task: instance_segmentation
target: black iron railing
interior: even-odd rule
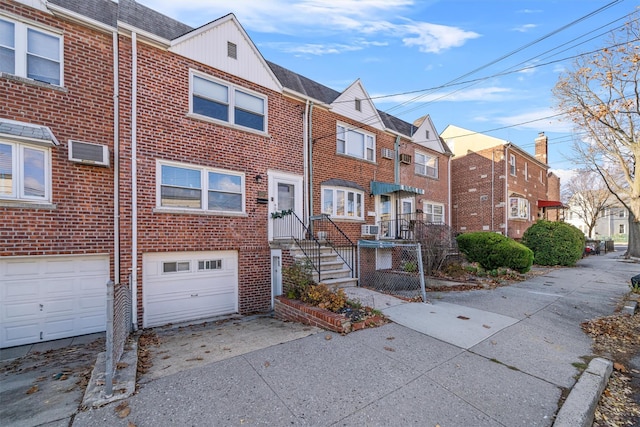
[[[312,268],[318,275],[318,282],[321,282],[321,253],[322,245],[314,236],[292,209],[271,213],[274,240],[292,240],[310,262]]]
[[[317,240],[321,243],[332,248],[333,250],[345,264],[350,271],[351,277],[355,279],[357,269],[356,262],[357,258],[356,249],[357,246],[348,237],[326,214],[322,214],[310,217],[310,223],[309,228]]]

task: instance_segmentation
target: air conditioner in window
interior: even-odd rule
[[[377,225],[362,225],[361,228],[361,235],[365,236],[369,235],[378,235],[379,233],[379,226]]]
[[[407,164],[411,164],[412,159],[411,155],[407,154],[400,154],[399,161],[400,159],[400,163]]]
[[[395,150],[393,150],[386,148],[382,148],[381,151],[381,156],[384,158],[388,159],[392,159],[394,158]]]
[[[109,166],[109,151],[107,146],[103,145],[71,140],[69,142],[69,160],[75,162],[86,164],[101,166]]]

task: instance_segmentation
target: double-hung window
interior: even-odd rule
[[[364,192],[349,188],[333,187],[323,187],[322,194],[322,212],[334,218],[364,220]]]
[[[440,204],[428,203],[423,203],[425,218],[427,222],[432,223],[440,224],[444,223],[444,205]]]
[[[213,78],[201,75],[191,74],[191,113],[224,122],[260,131],[266,132],[266,98],[250,91]]]
[[[438,159],[437,157],[418,152],[415,152],[415,174],[421,175],[433,178],[438,178]]]
[[[515,176],[517,171],[516,168],[516,159],[514,154],[510,154],[509,159],[510,175]]]
[[[358,130],[350,129],[343,125],[338,124],[336,129],[337,145],[337,153],[346,155],[370,161],[375,161],[375,137],[372,135]]]
[[[49,148],[0,140],[0,200],[13,200],[33,202],[49,202],[51,198],[51,189],[50,166],[51,153]]]
[[[514,219],[529,219],[530,204],[528,200],[524,198],[520,197],[509,197],[509,204],[510,207],[509,212],[509,218]]]
[[[29,26],[23,23],[0,19],[0,72],[11,74],[55,85],[62,86],[62,71],[63,43],[60,35]]]
[[[158,194],[157,207],[162,208],[188,209],[224,213],[245,213],[245,177],[243,173],[195,166],[170,163],[158,162]]]

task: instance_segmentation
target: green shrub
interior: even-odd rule
[[[533,252],[525,246],[509,238],[497,233],[491,232],[472,232],[462,234],[457,237],[458,246],[460,251],[466,256],[468,261],[473,262],[478,262],[482,268],[488,271],[494,270],[502,267],[512,269],[522,273],[527,272],[533,263]]]
[[[296,261],[288,267],[283,268],[283,282],[284,292],[288,299],[299,299],[304,291],[310,286],[314,284],[311,263],[307,260],[303,261]]]
[[[585,240],[583,233],[577,228],[569,224],[561,222],[554,222],[543,220],[539,220],[525,231],[523,236],[522,243],[532,250],[534,254],[535,263],[539,265],[551,266],[555,265],[566,266],[573,266],[583,255]]]

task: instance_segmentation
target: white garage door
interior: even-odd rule
[[[106,327],[106,283],[109,277],[109,256],[83,256],[10,257],[0,257],[0,348],[8,347],[104,331]]]
[[[144,307],[143,326],[149,327],[181,322],[238,312],[238,254],[234,251],[213,251],[211,252],[190,252],[148,253],[143,255],[143,303]]]

